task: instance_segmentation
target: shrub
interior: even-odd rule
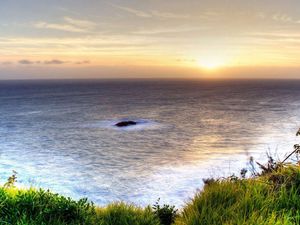
[[[153,205],[152,209],[154,210],[154,214],[159,218],[162,225],[170,225],[174,222],[177,215],[177,211],[175,208],[175,206],[172,206],[164,204],[163,206],[160,206],[159,202],[160,200],[159,198],[156,203]]]

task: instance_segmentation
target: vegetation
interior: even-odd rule
[[[32,225],[55,224],[92,224],[96,214],[93,204],[88,203],[86,199],[75,201],[56,194],[54,194],[48,191],[29,189],[31,190],[18,190],[14,188],[0,188],[0,224],[28,224]]]
[[[123,203],[114,203],[102,208],[96,207],[84,199],[77,201],[46,191],[40,190],[19,190],[13,187],[7,188],[0,188],[0,224],[28,224],[32,225],[55,224],[88,224],[111,225],[163,225],[174,224],[178,225],[233,224],[300,224],[300,167],[297,165],[286,164],[269,173],[265,173],[254,178],[245,178],[216,180],[208,182],[202,191],[197,194],[182,210],[178,215],[174,207],[166,205],[160,207],[157,202],[153,207],[141,208]]]
[[[169,225],[173,224],[177,216],[177,209],[175,209],[175,206],[172,206],[165,204],[162,206],[161,207],[159,203],[160,199],[158,199],[158,201],[153,205],[152,209],[154,210],[154,214],[159,218],[162,225]]]
[[[0,188],[0,224],[27,225],[66,224],[70,225],[73,224],[82,224],[86,225],[90,224],[109,225],[160,225],[159,219],[149,207],[144,209],[122,203],[111,204],[104,208],[96,207],[85,199],[75,201],[47,191],[30,189],[31,190],[20,190],[13,188]]]
[[[270,155],[266,166],[257,162],[260,169],[259,173],[255,169],[253,157],[250,160],[250,168],[251,176],[246,178],[247,169],[242,169],[240,178],[233,175],[225,179],[206,179],[204,189],[195,196],[184,208],[181,215],[176,221],[175,225],[185,225],[226,224],[230,225],[237,224],[251,225],[264,224],[276,225],[287,224],[300,224],[300,168],[299,163],[300,145],[296,144],[294,147],[294,151],[290,154],[282,161],[276,162]],[[295,156],[296,163],[288,163],[292,156]],[[300,128],[296,135],[300,136]]]
[[[168,225],[172,224],[179,225],[226,224],[300,224],[300,169],[299,165],[285,164],[270,172],[263,171],[259,176],[248,178],[238,178],[232,176],[226,179],[218,180],[209,180],[202,191],[197,194],[182,210],[179,215],[173,206],[165,205],[161,206],[157,203],[152,207],[141,208],[123,203],[114,203],[102,208],[96,207],[85,199],[74,201],[68,198],[46,191],[40,190],[19,190],[13,187],[5,188],[0,188],[0,224],[28,224],[32,225],[53,224],[88,224],[111,225]]]
[[[272,172],[253,179],[220,180],[206,184],[203,190],[195,196],[193,200],[184,207],[182,215],[176,222],[176,224],[188,225],[223,224],[243,224],[248,225],[253,224],[300,224],[300,167],[293,165],[289,165]]]
[[[129,205],[124,203],[114,203],[116,204],[111,204],[104,208],[97,208],[96,211],[96,216],[93,224],[106,225],[160,225],[159,219],[155,215],[152,211],[150,207],[146,207],[145,209],[137,207],[133,205]]]
[[[31,189],[27,190],[19,190],[14,186],[18,176],[15,171],[0,190],[0,224],[27,225],[60,225],[64,224],[73,225],[169,225],[195,225],[242,224],[247,225],[268,224],[272,225],[291,224],[300,224],[300,168],[299,163],[300,145],[295,145],[292,153],[281,162],[276,162],[270,155],[267,165],[257,163],[260,168],[259,172],[255,170],[253,157],[250,161],[250,169],[241,169],[240,177],[233,175],[225,179],[206,179],[204,188],[178,213],[174,206],[167,205],[159,206],[159,200],[151,207],[142,208],[124,203],[114,203],[102,208],[96,206],[84,199],[77,201],[47,191]],[[292,156],[296,156],[296,163],[288,163]],[[247,178],[247,170],[251,172]],[[300,129],[296,134],[300,135]]]

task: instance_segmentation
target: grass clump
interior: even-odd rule
[[[104,225],[161,225],[160,222],[159,218],[154,214],[150,207],[146,207],[145,209],[137,207],[133,205],[129,205],[124,203],[114,203],[116,204],[111,204],[107,206],[104,208],[99,208],[96,210],[97,214],[97,223],[95,224]]]

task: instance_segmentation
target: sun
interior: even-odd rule
[[[225,67],[229,65],[231,60],[230,61],[231,57],[229,55],[224,52],[204,52],[200,55],[197,55],[199,56],[194,58],[197,60],[195,60],[197,67],[199,67],[206,70],[217,70],[217,69]]]
[[[223,59],[217,58],[208,57],[206,58],[203,57],[203,58],[197,60],[197,65],[202,68],[208,70],[215,70],[221,67],[223,67],[227,64],[226,63]]]

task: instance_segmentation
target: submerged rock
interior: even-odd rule
[[[115,126],[119,127],[123,127],[135,125],[138,123],[134,121],[122,121],[115,124]]]

